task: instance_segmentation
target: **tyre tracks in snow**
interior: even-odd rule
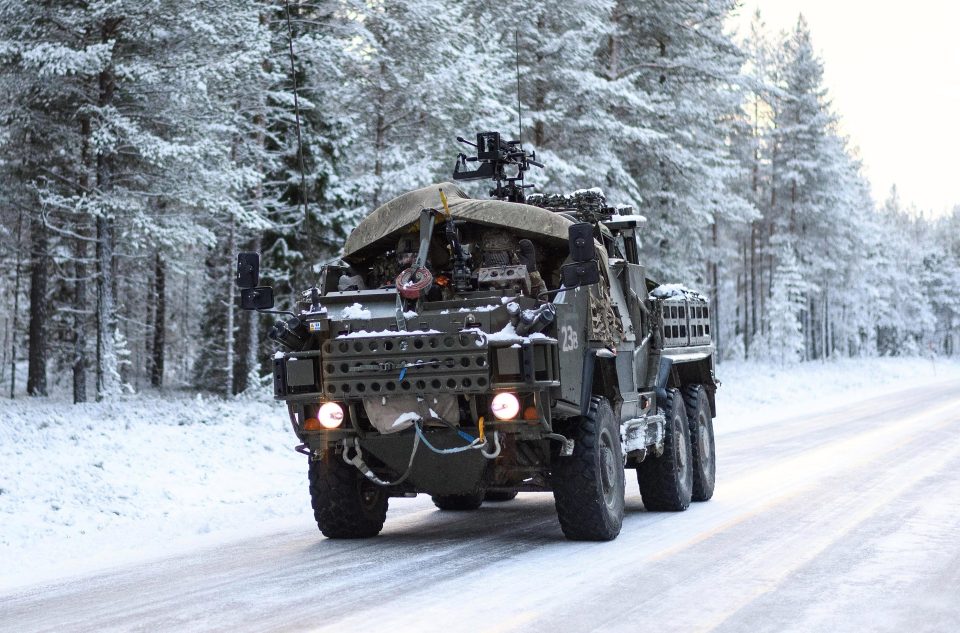
[[[0,597],[0,629],[15,631],[300,630],[361,631],[383,627],[396,631],[634,631],[647,627],[663,631],[840,631],[883,630],[879,616],[915,633],[960,618],[950,600],[957,589],[960,497],[960,386],[920,388],[828,411],[738,431],[718,434],[718,483],[715,498],[681,513],[644,512],[631,470],[628,474],[627,514],[621,536],[611,543],[573,543],[562,539],[550,494],[525,494],[506,504],[489,504],[472,513],[438,513],[426,499],[395,501],[381,537],[361,542],[324,540],[311,528],[242,541],[102,574],[32,587]]]

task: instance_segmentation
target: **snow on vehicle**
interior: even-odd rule
[[[637,244],[645,220],[628,209],[609,207],[597,188],[562,196],[524,196],[523,173],[536,158],[495,133],[478,134],[476,159],[460,155],[454,179],[494,179],[493,200],[472,200],[453,183],[436,184],[404,194],[373,211],[348,236],[340,261],[323,267],[317,285],[303,293],[294,313],[274,326],[270,336],[281,346],[274,359],[274,395],[287,404],[293,429],[309,459],[310,494],[319,529],[330,538],[372,537],[382,530],[390,497],[430,494],[441,510],[472,510],[486,501],[506,501],[524,491],[552,491],[561,527],[570,540],[611,540],[620,532],[624,514],[625,469],[636,469],[644,506],[651,511],[682,510],[713,495],[715,475],[713,420],[716,389],[708,303],[699,294],[678,286],[662,286],[647,278]],[[267,310],[273,306],[272,289],[257,286],[259,261],[256,253],[241,253],[237,263],[242,307]],[[475,172],[462,169],[474,160],[481,165]]]

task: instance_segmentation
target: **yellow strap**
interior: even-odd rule
[[[452,217],[449,208],[447,198],[444,193],[442,189],[439,189],[439,193],[444,210],[446,215],[448,219]]]
[[[479,437],[480,440],[483,441],[485,440],[484,422],[484,417],[480,416],[478,421]]]

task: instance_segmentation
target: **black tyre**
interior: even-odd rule
[[[472,494],[452,495],[436,495],[432,496],[433,502],[437,508],[447,511],[468,511],[478,509],[482,504],[484,500],[484,493],[480,492]]]
[[[663,407],[665,420],[664,429],[664,453],[659,457],[649,457],[640,464],[637,470],[638,482],[644,506],[649,511],[683,511],[689,506],[692,496],[693,474],[689,428],[686,416],[683,398],[677,389],[669,389]]]
[[[692,493],[692,501],[708,501],[713,495],[715,484],[715,443],[711,411],[706,391],[701,385],[689,385],[684,388],[683,395],[691,436],[691,448],[693,476]]]
[[[504,502],[513,500],[519,492],[515,490],[513,491],[487,491],[484,496],[484,501],[493,502]]]
[[[605,398],[593,397],[588,415],[577,420],[569,435],[574,441],[573,455],[566,457],[555,457],[553,464],[551,478],[556,507],[561,527],[566,537],[572,540],[605,541],[615,539],[621,530],[624,513],[625,475],[619,428],[609,403]]]
[[[327,538],[367,538],[375,536],[382,530],[388,507],[388,497],[385,491],[370,481],[356,468],[344,462],[335,454],[323,460],[309,462],[309,474],[311,502],[319,529]]]

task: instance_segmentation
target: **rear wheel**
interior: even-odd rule
[[[482,504],[484,500],[484,494],[481,492],[472,494],[444,495],[436,495],[432,496],[433,502],[437,508],[447,511],[468,511],[478,509]]]
[[[658,457],[649,457],[640,464],[637,470],[638,482],[644,506],[649,511],[683,511],[690,505],[692,494],[693,476],[690,435],[683,398],[677,389],[669,389],[663,406],[665,419],[664,426],[664,453]]]
[[[715,482],[715,443],[711,410],[705,389],[700,385],[688,385],[683,392],[685,407],[691,433],[692,465],[693,472],[692,501],[707,501],[713,496]]]
[[[319,461],[309,461],[310,495],[315,518],[321,532],[329,538],[367,538],[375,536],[382,530],[388,506],[388,497],[384,490],[370,481],[357,469],[341,460],[338,455],[332,454]]]
[[[518,491],[514,490],[512,491],[487,491],[484,496],[484,501],[493,502],[504,502],[513,500],[518,495]]]
[[[561,527],[566,537],[573,540],[605,541],[615,539],[621,530],[624,512],[625,476],[619,428],[609,403],[605,398],[593,397],[588,415],[577,420],[569,436],[574,440],[573,454],[567,457],[555,457],[551,478],[556,507]]]

